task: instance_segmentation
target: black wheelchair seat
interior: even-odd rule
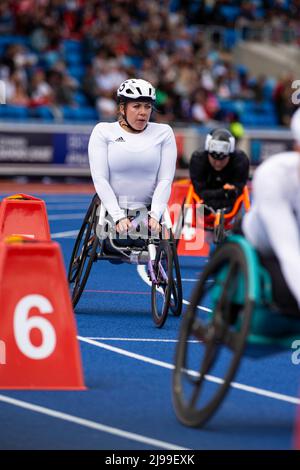
[[[297,302],[289,288],[282,273],[282,271],[278,259],[273,255],[268,256],[259,254],[259,258],[261,263],[269,273],[272,281],[272,294],[275,306],[277,307],[281,314],[294,317],[297,316],[300,320],[300,311]]]

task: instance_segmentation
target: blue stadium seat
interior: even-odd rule
[[[21,44],[26,47],[29,47],[30,43],[29,39],[28,37],[15,35],[16,36],[8,35],[2,35],[4,36],[0,36],[0,45],[6,46],[12,44]]]
[[[253,127],[264,128],[269,127],[273,127],[278,125],[277,118],[275,114],[259,113],[249,112],[241,115],[241,121],[244,126]]]
[[[79,110],[79,112],[77,116],[77,119],[81,121],[93,121],[98,120],[98,114],[96,110],[94,108],[90,107],[80,107]]]
[[[227,49],[231,50],[240,39],[241,38],[241,34],[240,31],[233,28],[227,28],[224,30],[223,37],[223,44],[226,50]]]
[[[80,105],[86,106],[88,103],[86,96],[82,93],[78,91],[77,91],[74,96],[76,103]]]
[[[79,121],[93,121],[98,120],[98,115],[95,109],[91,107],[86,107],[82,106],[74,108],[75,107],[67,106],[63,106],[61,107],[63,114],[63,116],[65,120]]]
[[[39,106],[33,109],[32,109],[30,113],[33,118],[37,118],[41,119],[45,121],[52,121],[54,120],[54,116],[51,110],[48,106]]]
[[[27,107],[18,105],[14,105],[8,104],[9,105],[4,105],[5,112],[5,117],[13,119],[13,120],[26,119],[29,117],[29,112]]]
[[[268,78],[265,83],[263,89],[263,94],[265,99],[268,100],[272,99],[273,94],[275,86],[276,86],[276,80],[273,78]]]
[[[6,115],[6,110],[5,112],[6,105],[0,105],[0,118],[5,117]]]
[[[71,52],[67,52],[69,53],[65,54],[65,60],[69,67],[70,66],[77,66],[82,64],[82,59],[81,54],[76,51],[77,52],[73,51]]]
[[[73,65],[68,67],[68,72],[71,76],[75,78],[79,81],[82,79],[85,73],[85,68],[83,65],[79,64],[75,65]]]
[[[219,11],[228,21],[235,21],[238,16],[240,12],[240,8],[239,6],[231,5],[222,5]]]
[[[82,49],[82,43],[80,42],[81,41],[68,39],[63,41],[63,49],[65,53],[74,52],[81,53]]]

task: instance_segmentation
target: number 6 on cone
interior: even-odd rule
[[[0,362],[0,388],[14,389],[85,389],[78,343],[76,336],[75,320],[71,303],[65,271],[59,245],[54,242],[36,242],[20,237],[0,241],[0,340],[5,352],[5,361]]]

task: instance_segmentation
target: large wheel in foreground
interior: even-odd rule
[[[68,277],[69,282],[73,288],[72,293],[72,299],[73,307],[75,307],[79,300],[85,286],[94,260],[96,255],[96,252],[99,241],[95,231],[96,225],[96,212],[100,202],[98,196],[95,195],[88,209],[74,246],[69,266]]]
[[[253,305],[253,301],[249,297],[249,279],[247,262],[244,252],[240,245],[228,242],[219,248],[206,266],[196,286],[192,296],[191,303],[182,321],[176,353],[172,387],[174,408],[178,419],[187,426],[202,426],[215,412],[225,396],[238,367],[243,351],[249,329]]]
[[[170,301],[173,279],[172,281],[173,259],[172,250],[167,240],[162,240],[157,248],[156,257],[154,263],[154,272],[158,283],[156,284],[152,283],[151,297],[152,309],[152,317],[157,327],[162,327],[165,323],[170,305]]]

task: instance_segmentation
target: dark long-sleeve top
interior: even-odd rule
[[[231,154],[228,164],[220,171],[216,171],[211,165],[208,158],[208,152],[204,151],[200,152],[197,150],[193,152],[190,163],[190,177],[195,191],[202,200],[209,206],[216,210],[222,208],[226,208],[231,207],[238,196],[242,193],[243,189],[247,182],[249,174],[249,160],[245,152],[238,150]],[[234,190],[224,190],[223,187],[226,184],[234,185],[237,188]]]

